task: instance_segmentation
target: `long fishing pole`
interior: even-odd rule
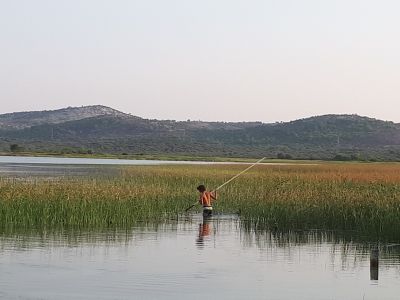
[[[256,165],[262,162],[266,157],[265,157],[261,159],[247,168],[236,175],[227,181],[226,182],[215,189],[212,191],[216,191],[220,189],[238,177],[246,172],[252,168]]]
[[[255,166],[263,161],[266,157],[263,157],[263,158],[259,160],[244,170],[237,174],[227,181],[221,185],[215,189],[211,191],[214,192],[220,189],[229,183],[243,174]],[[196,202],[185,210],[185,212],[186,212],[196,205],[198,203]]]

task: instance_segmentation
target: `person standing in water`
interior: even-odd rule
[[[213,200],[217,200],[217,192],[215,191],[208,192],[205,186],[200,184],[197,188],[200,194],[199,202],[203,207],[203,217],[208,217],[212,216],[212,202]]]

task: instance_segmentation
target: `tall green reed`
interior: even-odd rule
[[[258,166],[219,191],[219,198],[214,204],[216,212],[238,213],[244,221],[256,228],[283,229],[308,229],[313,228],[343,230],[358,230],[376,235],[395,234],[400,225],[400,178],[397,165],[327,165],[316,166]],[[58,226],[101,227],[119,226],[128,227],[137,222],[152,222],[176,217],[183,213],[184,209],[194,202],[198,197],[195,187],[202,182],[210,189],[219,185],[243,169],[241,165],[219,165],[217,166],[180,166],[134,167],[122,168],[119,176],[108,178],[75,178],[51,180],[33,180],[27,181],[0,179],[0,227],[54,227]]]

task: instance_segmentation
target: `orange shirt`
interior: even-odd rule
[[[212,198],[211,193],[206,191],[207,192],[203,192],[200,196],[200,200],[199,201],[202,205],[203,207],[207,206],[211,206],[211,202]]]

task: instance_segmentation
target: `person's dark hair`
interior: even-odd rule
[[[199,192],[203,192],[207,190],[206,189],[204,185],[199,185],[197,188],[197,189]]]

